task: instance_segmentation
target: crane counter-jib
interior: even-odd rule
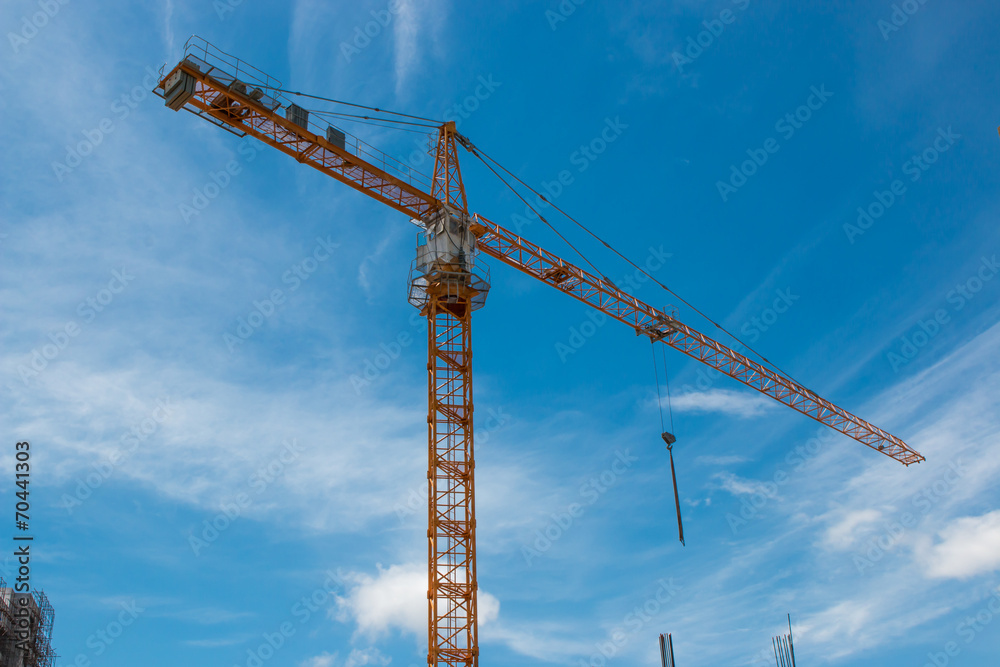
[[[431,178],[359,139],[330,125],[323,127],[308,117],[293,113],[285,118],[277,111],[282,108],[278,99],[265,94],[263,90],[223,72],[211,64],[200,62],[189,56],[164,76],[154,90],[174,110],[184,109],[241,136],[249,135],[338,180],[414,218],[423,218],[441,204],[427,192],[431,189]]]

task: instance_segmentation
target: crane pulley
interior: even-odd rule
[[[436,132],[434,173],[428,176],[340,128],[315,122],[309,111],[290,102],[279,81],[194,36],[185,45],[185,57],[162,76],[154,91],[174,110],[184,109],[236,135],[253,137],[416,220],[425,236],[411,275],[410,300],[428,320],[428,656],[429,666],[470,667],[479,664],[476,564],[471,330],[472,312],[483,305],[490,281],[488,271],[474,259],[480,253],[521,271],[633,328],[637,334],[675,349],[816,420],[908,466],[925,459],[902,440],[825,400],[769,363],[759,363],[681,322],[675,315],[653,307],[621,290],[598,271],[587,272],[477,213],[469,214],[458,158],[459,145],[477,154],[476,148],[449,123],[432,125]],[[674,434],[662,432],[670,454],[681,541],[683,536],[673,459]],[[396,113],[407,121],[380,116],[381,122],[428,126],[417,116]],[[315,115],[370,120],[370,116],[326,113]]]

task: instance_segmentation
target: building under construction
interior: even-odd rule
[[[789,633],[772,637],[772,648],[776,667],[796,667],[790,614],[787,614]],[[675,667],[674,651],[671,633],[659,634],[659,643],[661,662],[661,667]],[[768,652],[764,650],[753,663],[762,662],[769,662]]]
[[[51,644],[51,640],[54,617],[54,610],[43,590],[37,590],[30,593],[16,593],[0,576],[0,667],[53,667],[56,657]]]

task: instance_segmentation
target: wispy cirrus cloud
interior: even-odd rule
[[[183,642],[185,645],[200,648],[217,648],[238,645],[243,643],[252,637],[249,633],[231,637],[191,640],[187,640]]]
[[[743,478],[732,473],[726,472],[718,473],[713,477],[719,480],[720,486],[723,490],[735,496],[744,496],[763,495],[767,497],[774,495],[774,489],[768,486],[765,482],[754,479]]]
[[[338,656],[337,652],[332,653],[324,652],[323,654],[312,657],[303,662],[299,663],[299,667],[333,667],[336,662]]]
[[[395,41],[394,68],[396,82],[395,86],[397,95],[401,94],[405,88],[412,72],[419,59],[418,42],[420,31],[420,16],[413,0],[400,0],[397,4],[398,10],[393,27],[393,33]]]
[[[759,394],[746,392],[720,389],[712,389],[707,391],[683,393],[672,398],[672,410],[683,413],[722,413],[745,419],[760,416],[772,408],[775,403],[773,399]]]
[[[706,465],[722,466],[735,465],[751,461],[746,457],[738,455],[704,455],[698,456],[695,460],[695,464]]]
[[[871,508],[865,508],[844,513],[840,519],[826,530],[825,539],[826,544],[832,548],[841,550],[849,548],[856,543],[858,534],[861,530],[882,518],[882,512]]]

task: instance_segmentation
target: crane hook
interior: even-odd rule
[[[677,438],[671,433],[667,432],[663,432],[661,436],[665,442],[669,453],[672,479],[679,534],[679,539],[683,547],[686,546],[684,537],[682,519],[676,473],[672,448]]]
[[[684,537],[678,487],[672,448],[676,440],[674,434],[663,429],[661,436],[665,443],[669,453],[672,479],[680,542],[682,546],[686,546]],[[656,362],[655,347],[653,347],[654,374],[656,378],[657,394],[657,402],[660,414],[661,428],[664,428],[662,405],[662,399],[660,395],[659,376]],[[663,361],[671,427],[673,429],[672,407],[670,403],[669,377],[666,367],[666,360],[664,355]],[[651,340],[651,345],[655,345],[655,341]]]

